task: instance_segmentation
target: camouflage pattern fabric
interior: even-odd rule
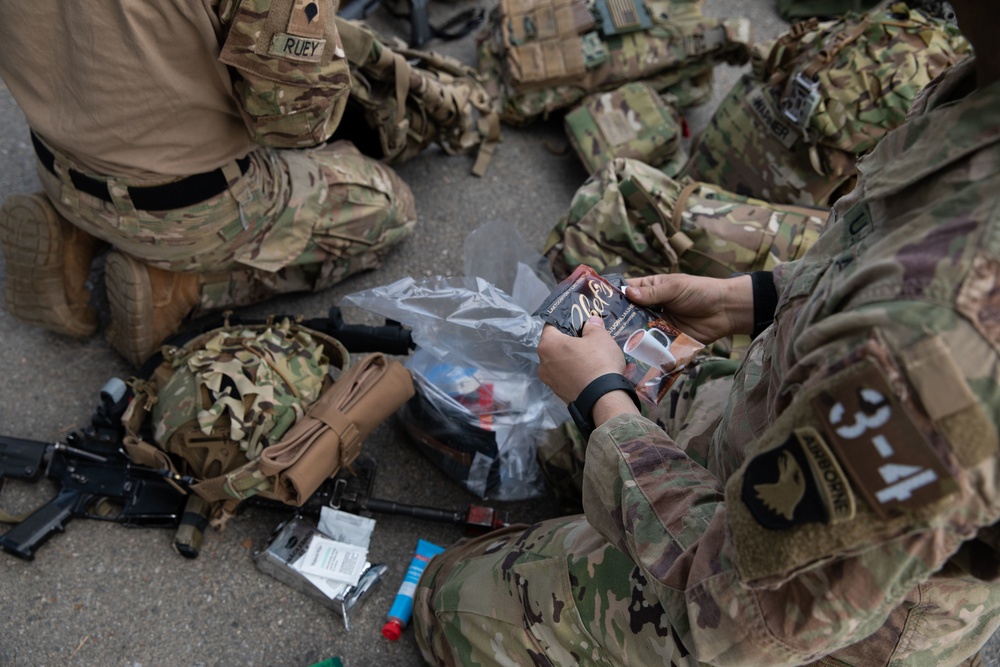
[[[683,121],[675,106],[676,102],[670,95],[666,100],[644,82],[630,82],[615,90],[589,96],[563,118],[567,135],[577,154],[589,172],[594,172],[613,158],[629,157],[659,168],[668,175],[676,175],[687,160],[687,153],[681,143]]]
[[[195,478],[191,488],[211,502],[213,513],[223,508],[208,492],[220,483],[215,479],[259,458],[263,449],[281,440],[339,375],[351,368],[350,355],[339,341],[285,318],[257,325],[228,325],[199,335],[179,347],[164,346],[162,362],[148,378],[132,380],[135,397],[122,419],[127,431],[126,447],[134,461],[168,469]],[[258,492],[268,493],[273,487],[273,478],[259,485]],[[149,443],[145,436],[147,420],[151,426]]]
[[[910,121],[888,134],[860,164],[859,186],[837,203],[822,236],[803,258],[775,267],[779,299],[774,324],[755,339],[738,371],[703,462],[687,455],[661,427],[643,417],[616,416],[597,429],[587,445],[583,497],[586,515],[513,528],[456,546],[431,561],[416,594],[415,630],[425,659],[437,665],[559,665],[692,664],[958,665],[967,662],[1000,625],[1000,483],[998,477],[1000,406],[994,389],[1000,382],[1000,334],[995,317],[1000,248],[1000,131],[995,121],[1000,81],[955,100],[972,70],[962,65],[917,98]]]
[[[57,176],[41,169],[38,175],[55,208],[84,231],[151,265],[171,271],[202,273],[201,310],[251,304],[281,293],[322,290],[359,271],[376,268],[390,248],[410,234],[416,222],[412,191],[390,168],[362,154],[347,142],[337,142],[313,149],[286,151],[262,148],[250,155],[250,168],[242,176],[234,163],[226,167],[230,189],[197,205],[168,211],[137,210],[128,198],[127,179],[108,179],[109,190],[117,200],[109,204],[76,190],[68,171],[80,167],[66,156],[56,154]]]
[[[152,412],[154,441],[169,451],[173,442],[185,442],[184,429],[195,428],[206,436],[214,434],[237,444],[249,461],[257,458],[267,442],[279,440],[290,426],[299,420],[307,407],[318,398],[328,371],[329,361],[320,345],[304,330],[291,331],[291,323],[286,319],[276,326],[263,329],[243,328],[219,330],[199,339],[188,348],[167,348],[165,359],[173,374],[157,393],[157,400]],[[199,477],[215,476],[202,469],[196,471]]]
[[[486,77],[488,90],[496,100],[502,121],[521,126],[536,118],[571,106],[589,93],[612,90],[627,82],[645,80],[659,92],[673,92],[680,109],[706,101],[711,93],[712,68],[718,63],[743,64],[749,59],[750,25],[744,18],[716,19],[701,14],[702,2],[689,0],[658,0],[642,3],[653,23],[648,29],[620,34],[603,34],[594,19],[599,2],[592,0],[501,0],[477,38],[478,70]]]
[[[901,123],[915,95],[941,72],[968,56],[971,46],[953,24],[897,2],[889,7],[827,23],[802,22],[774,42],[755,45],[753,74],[747,74],[733,87],[693,146],[691,159],[682,174],[697,180],[715,183],[727,190],[776,203],[827,206],[839,196],[851,190],[856,176],[856,158],[871,149],[884,134]]]
[[[149,382],[140,382],[137,386],[138,403],[149,402],[153,441],[165,451],[176,455],[188,465],[183,473],[202,479],[218,476],[250,460],[255,460],[269,443],[278,441],[318,398],[330,380],[331,362],[336,373],[345,370],[351,364],[346,349],[332,338],[297,325],[286,318],[268,325],[226,326],[198,336],[181,347],[164,347],[164,360]]]
[[[337,4],[328,0],[226,0],[220,13],[226,33],[219,60],[235,70],[233,90],[246,124],[255,142],[272,147],[297,147],[314,146],[329,138],[340,121],[351,85],[350,72],[335,20]]]
[[[728,397],[738,362],[732,359],[715,357],[705,354],[694,359],[670,389],[668,396],[656,406],[642,405],[643,414],[669,433],[675,434],[675,442],[689,457],[700,465],[707,466],[708,457],[714,454],[709,447],[712,435],[720,420],[722,409]],[[568,421],[547,433],[538,446],[537,459],[547,481],[557,497],[565,505],[579,511],[581,500],[587,443],[573,421]]]
[[[615,159],[593,175],[575,194],[566,215],[555,225],[543,249],[558,280],[566,277],[577,265],[586,264],[601,272],[613,271],[631,277],[676,271],[727,278],[731,273],[768,269],[783,261],[794,259],[804,253],[818,236],[826,213],[815,209],[774,205],[734,194],[710,184],[670,178],[661,171],[635,160]]]
[[[477,158],[472,170],[475,175],[483,176],[500,137],[500,122],[493,103],[476,70],[453,58],[437,53],[409,48],[398,39],[385,40],[364,24],[337,18],[337,23],[343,38],[355,85],[351,91],[348,114],[337,136],[351,140],[368,154],[389,164],[400,164],[412,158],[435,142],[450,156],[477,151]],[[377,135],[374,140],[365,138],[366,131]]]

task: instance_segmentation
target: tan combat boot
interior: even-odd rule
[[[0,211],[0,239],[6,264],[5,298],[7,311],[25,322],[57,332],[83,338],[93,334],[97,327],[97,314],[89,302],[89,291],[86,286],[92,261],[102,242],[72,225],[58,214],[43,193],[25,195],[14,195],[8,198]]]
[[[164,339],[178,331],[184,319],[200,302],[200,274],[171,272],[146,265],[120,252],[113,251],[108,256],[105,268],[105,280],[111,313],[111,317],[106,336],[111,345],[134,366],[138,367],[157,351]]]

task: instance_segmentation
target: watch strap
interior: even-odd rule
[[[607,393],[620,390],[626,391],[638,409],[642,408],[634,386],[622,375],[618,373],[608,373],[593,380],[583,389],[575,401],[571,402],[568,407],[571,417],[585,438],[589,438],[595,427],[592,414],[596,402]]]

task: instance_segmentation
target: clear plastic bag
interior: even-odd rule
[[[466,276],[456,278],[434,277],[422,279],[409,278],[344,297],[348,302],[410,327],[418,350],[405,363],[414,376],[417,395],[399,410],[399,417],[423,451],[434,462],[478,497],[514,501],[541,495],[545,484],[535,457],[540,436],[563,421],[566,406],[538,378],[537,344],[544,324],[531,314],[556,284],[541,256],[521,241],[513,229],[497,222],[475,231],[466,241]],[[507,291],[496,286],[491,280],[503,284]]]

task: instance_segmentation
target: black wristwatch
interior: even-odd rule
[[[584,437],[588,440],[595,427],[592,415],[593,407],[599,399],[606,394],[613,391],[622,390],[627,392],[638,409],[641,409],[640,402],[634,387],[624,376],[618,373],[608,373],[593,380],[582,390],[577,399],[567,405],[570,415]]]

